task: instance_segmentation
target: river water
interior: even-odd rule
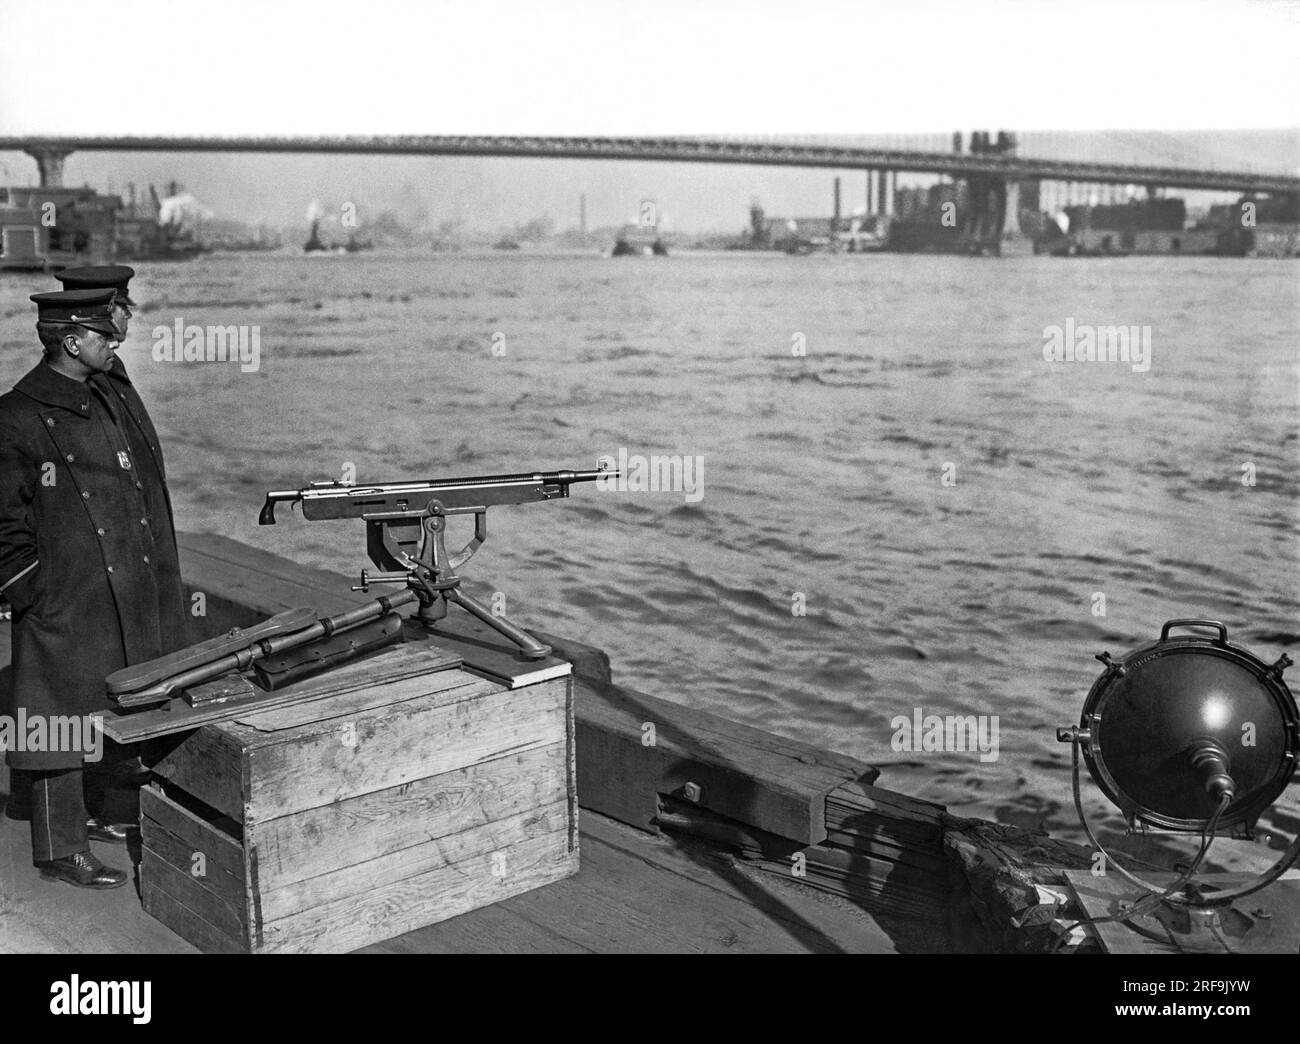
[[[482,597],[498,592],[517,621],[605,647],[621,682],[882,766],[882,784],[977,815],[1078,836],[1069,796],[1069,748],[1055,743],[1054,726],[1075,721],[1105,648],[1117,655],[1154,638],[1167,618],[1213,617],[1264,660],[1300,646],[1300,414],[1297,379],[1300,309],[1297,262],[1206,258],[1024,259],[684,254],[665,259],[493,253],[416,257],[373,253],[346,257],[216,256],[177,265],[140,265],[131,292],[141,303],[122,354],[163,435],[179,528],[223,534],[320,567],[352,573],[367,565],[360,522],[255,524],[263,492],[354,472],[360,482],[594,466],[598,455],[679,455],[703,462],[697,491],[618,492],[577,485],[570,501],[493,510],[491,538],[465,571]],[[155,361],[151,330],[183,323],[258,326],[259,367]],[[998,716],[998,756],[893,750],[894,718],[922,713]],[[1149,326],[1151,365],[1044,360],[1047,327]],[[48,281],[6,276],[0,361],[15,380],[37,354],[26,296]],[[1295,800],[1272,822],[1294,829]],[[1108,808],[1087,783],[1092,811]]]

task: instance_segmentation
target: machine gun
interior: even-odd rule
[[[367,523],[367,555],[382,572],[361,571],[360,584],[351,590],[367,592],[372,584],[402,584],[415,593],[419,604],[417,619],[430,628],[447,615],[448,602],[455,603],[515,643],[524,657],[537,660],[548,655],[551,649],[459,589],[461,578],[457,572],[487,538],[486,514],[489,507],[567,498],[571,484],[618,476],[602,462],[595,471],[562,471],[378,484],[350,485],[339,482],[315,482],[302,489],[269,491],[259,517],[259,525],[274,525],[276,503],[301,504],[303,517],[312,520],[359,518]],[[474,537],[458,551],[449,555],[444,541],[448,515],[474,514]]]

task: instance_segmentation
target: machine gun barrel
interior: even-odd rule
[[[275,525],[275,504],[280,503],[301,503],[304,517],[311,519],[365,518],[393,513],[420,512],[428,503],[436,501],[446,512],[459,513],[485,509],[492,506],[542,501],[568,497],[570,484],[618,476],[616,470],[598,469],[587,471],[566,470],[424,481],[350,485],[339,482],[318,482],[297,490],[275,490],[268,492],[258,520],[261,525]]]

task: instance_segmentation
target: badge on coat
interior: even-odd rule
[[[131,459],[128,452],[121,450],[117,451],[117,456],[120,466],[123,470],[130,471],[132,467]]]

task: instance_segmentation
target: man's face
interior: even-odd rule
[[[75,336],[78,352],[77,357],[80,362],[95,373],[107,373],[111,368],[115,357],[114,352],[119,342],[117,336],[109,337],[97,331],[82,327]]]

